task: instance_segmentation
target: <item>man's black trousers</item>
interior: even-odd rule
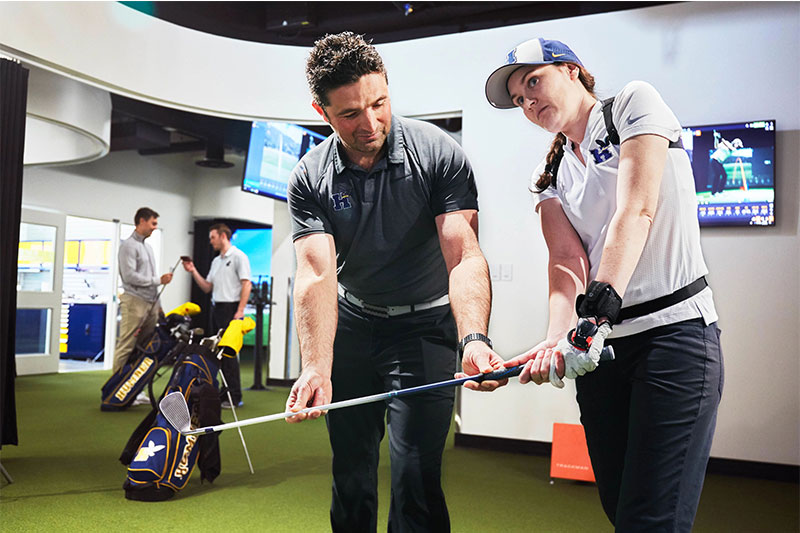
[[[441,484],[442,455],[452,416],[455,389],[447,388],[329,412],[326,417],[333,454],[333,480],[331,522],[333,532],[375,532],[377,528],[377,474],[380,443],[388,426],[391,469],[391,489],[388,532],[428,531],[445,532],[450,530],[449,517]],[[334,358],[332,372],[333,402],[451,379],[456,369],[457,330],[449,305],[389,318],[374,317],[340,298],[338,324],[334,347]]]
[[[228,386],[234,406],[238,405],[242,398],[240,371],[238,357],[229,357],[223,356],[220,366]],[[235,315],[238,308],[239,302],[218,302],[213,305],[212,322],[212,335],[214,335],[221,329],[226,329]],[[221,384],[221,397],[222,401],[228,401],[224,386]]]
[[[690,532],[699,501],[710,451],[724,379],[722,354],[716,322],[706,326],[700,318],[654,328],[639,334],[608,340],[615,350],[616,360],[601,363],[595,371],[577,378],[577,396],[591,460],[604,510],[619,532]]]

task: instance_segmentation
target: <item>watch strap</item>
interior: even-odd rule
[[[465,347],[469,342],[477,340],[481,341],[485,343],[492,349],[492,342],[487,336],[480,333],[470,333],[461,340],[458,345],[458,351],[459,357],[463,352]]]

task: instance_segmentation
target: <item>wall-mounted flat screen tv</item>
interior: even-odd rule
[[[682,130],[682,141],[691,161],[694,175],[698,205],[698,218],[701,226],[770,226],[775,224],[775,120],[763,120],[750,122],[687,127]]]
[[[278,122],[254,121],[252,124],[241,190],[281,200],[286,201],[288,181],[291,172],[301,157],[309,150],[323,141],[326,137],[295,124]]]

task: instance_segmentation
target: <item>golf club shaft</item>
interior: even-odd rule
[[[430,390],[463,384],[467,381],[481,382],[487,380],[499,380],[519,375],[525,365],[520,365],[515,367],[500,370],[485,374],[481,374],[459,378],[398,390],[311,407],[305,408],[296,412],[292,411],[237,421],[214,426],[194,429],[183,433],[188,435],[217,432],[227,429],[288,418],[300,414],[305,414],[315,411],[324,411],[371,403]]]
[[[142,318],[134,333],[134,337],[138,337],[138,336],[142,329],[143,325],[145,321],[152,311],[155,305],[158,303],[163,292],[167,285],[163,283],[153,303],[148,307],[148,311]],[[178,266],[181,262],[180,257],[177,263],[174,265],[170,271],[170,274],[174,274],[174,272]]]
[[[217,425],[181,431],[183,435],[193,435],[223,431],[223,430],[288,418],[300,414],[306,414],[316,411],[325,411],[381,401],[396,397],[404,396],[435,389],[459,385],[469,381],[481,382],[489,380],[498,380],[505,379],[519,375],[523,369],[525,364],[502,369],[493,372],[462,377],[434,383],[357,398],[312,407],[308,407],[298,411],[290,411]],[[602,349],[600,360],[605,361],[614,359],[613,349],[609,346]],[[188,423],[188,408],[184,407],[187,411],[187,425]]]

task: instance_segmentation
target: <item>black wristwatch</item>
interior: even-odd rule
[[[492,342],[487,336],[480,333],[470,333],[461,340],[458,345],[458,353],[459,357],[462,355],[465,347],[469,342],[477,340],[481,341],[485,343],[492,349]]]

